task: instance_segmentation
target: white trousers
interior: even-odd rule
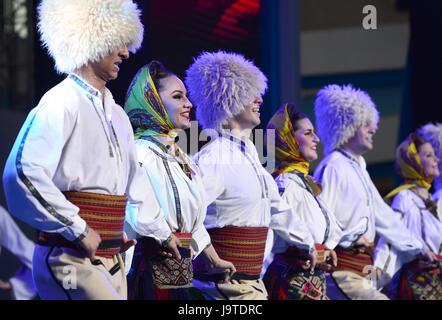
[[[36,291],[32,279],[32,259],[35,246],[34,242],[28,239],[15,222],[9,213],[4,208],[0,206],[0,252],[2,245],[21,261],[23,265],[8,281],[11,285],[14,298],[18,300],[29,300],[36,296]]]
[[[268,300],[268,294],[264,284],[261,279],[255,280],[230,280],[229,282],[220,284],[216,284],[213,282],[208,282],[196,280],[194,278],[193,282],[194,286],[200,290],[210,295],[218,300]]]
[[[41,298],[45,300],[127,300],[127,286],[124,265],[120,255],[115,255],[111,258],[107,258],[97,257],[103,264],[96,265],[92,264],[91,259],[84,257],[76,249],[52,247],[37,245],[35,250],[33,264],[33,271],[34,283]],[[112,275],[110,271],[117,265],[121,268]]]
[[[354,300],[390,300],[387,296],[380,292],[374,287],[370,281],[363,277],[353,272],[343,271],[334,271],[331,276],[336,284],[349,299]],[[328,297],[333,300],[333,295]]]

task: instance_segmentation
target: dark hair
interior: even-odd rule
[[[424,144],[428,142],[422,138],[419,134],[415,133],[412,133],[411,138],[416,147],[417,151],[419,152],[420,147]]]
[[[289,118],[292,120],[292,124],[293,128],[295,131],[299,129],[298,125],[297,124],[299,120],[305,119],[309,119],[305,114],[297,110],[295,104],[291,103],[287,103],[287,110],[289,114]]]
[[[148,64],[150,74],[155,86],[158,92],[159,90],[160,92],[162,85],[161,87],[161,82],[160,80],[167,78],[174,75],[174,74],[168,71],[160,61],[154,60]]]

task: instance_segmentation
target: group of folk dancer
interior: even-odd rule
[[[316,131],[311,120],[291,103],[284,104],[273,116],[266,127],[275,133],[274,155],[277,165],[271,175],[262,165],[249,135],[259,123],[262,98],[267,88],[267,78],[253,63],[237,53],[202,52],[187,70],[184,82],[157,61],[152,61],[137,72],[128,88],[123,108],[116,104],[105,84],[118,76],[120,64],[141,46],[144,32],[139,10],[132,0],[79,1],[42,0],[38,8],[38,27],[42,41],[55,62],[57,71],[68,76],[47,92],[28,116],[18,136],[5,166],[3,181],[9,212],[40,232],[32,259],[26,259],[36,291],[41,299],[229,299],[253,300],[274,299],[442,299],[440,260],[442,239],[442,180],[438,180],[442,150],[442,124],[428,124],[411,134],[397,148],[395,165],[404,182],[383,199],[369,176],[363,154],[371,148],[380,116],[368,93],[350,86],[329,85],[319,90],[314,105]],[[203,129],[211,132],[211,141],[192,157],[184,153],[175,142],[179,131],[190,128],[190,110],[195,105],[196,118]],[[318,158],[317,146],[324,143],[324,157],[310,177],[309,165]],[[65,287],[66,266],[75,271],[76,287]],[[13,242],[6,236],[14,229],[9,227],[1,233],[3,243]],[[429,192],[434,179],[434,195]]]

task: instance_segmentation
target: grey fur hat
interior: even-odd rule
[[[226,120],[235,116],[242,112],[245,106],[251,103],[255,98],[264,94],[267,88],[267,78],[252,62],[246,59],[242,55],[235,53],[227,53],[223,51],[216,52],[203,52],[186,71],[185,83],[188,90],[190,99],[196,108],[196,117],[200,125],[205,129],[213,129],[220,131]]]

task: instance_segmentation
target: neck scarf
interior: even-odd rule
[[[283,173],[296,170],[307,175],[309,170],[309,164],[302,156],[299,149],[299,144],[296,138],[293,126],[293,118],[296,111],[293,105],[290,104],[286,104],[281,107],[271,119],[267,127],[267,130],[271,129],[275,129],[275,159],[279,165],[274,170],[272,174],[274,178]]]
[[[406,140],[400,144],[396,151],[396,157],[395,166],[397,171],[399,175],[405,179],[401,186],[393,190],[385,197],[386,199],[394,197],[398,193],[402,190],[406,189],[410,189],[415,187],[420,186],[430,189],[432,180],[425,172],[422,166],[417,149],[412,139],[412,134],[410,134]]]
[[[175,138],[177,135],[175,128],[171,121],[161,100],[150,74],[148,64],[140,69],[133,79],[128,90],[125,101],[125,110],[135,131],[135,139],[138,139],[144,136],[168,136]]]

